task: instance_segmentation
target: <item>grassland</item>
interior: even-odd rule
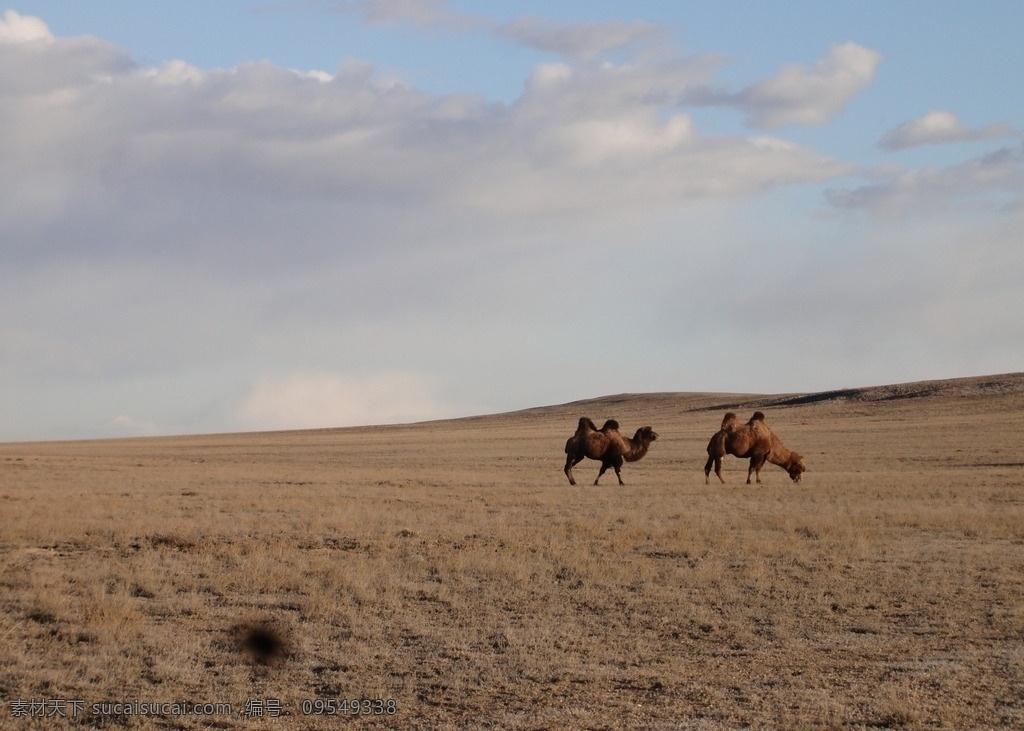
[[[815,395],[659,394],[627,395],[503,415],[393,427],[104,441],[0,445],[0,728],[261,729],[391,728],[414,729],[987,729],[1024,726],[1024,374]],[[774,466],[764,468],[761,486],[746,486],[744,462],[727,457],[724,484],[704,485],[704,447],[727,409],[745,413],[757,407],[787,445],[803,453],[808,470],[799,486]],[[566,484],[561,448],[581,415],[619,419],[625,432],[650,423],[661,436],[645,459],[624,467],[625,488],[607,474],[599,487],[590,486],[598,465],[587,460],[575,469],[581,487]],[[226,704],[203,715],[142,715],[140,703]],[[382,700],[369,715],[337,715],[351,698]]]

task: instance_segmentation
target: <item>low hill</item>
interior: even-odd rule
[[[850,413],[857,413],[859,407],[873,404],[877,407],[899,410],[904,406],[908,408],[937,410],[942,412],[976,408],[1000,411],[1024,405],[1024,372],[997,375],[923,381],[806,393],[760,394],[691,392],[625,393],[489,416],[474,419],[501,419],[511,416],[561,418],[572,422],[573,416],[590,415],[597,421],[618,414],[642,419],[645,415],[675,420],[686,414],[686,420],[698,419],[707,423],[714,423],[699,414],[710,411],[788,409],[815,406],[820,413],[841,412],[845,406]]]

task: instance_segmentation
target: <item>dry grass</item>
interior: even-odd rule
[[[1024,432],[1024,376],[953,383],[915,397],[865,393],[785,407],[731,395],[638,395],[492,417],[398,427],[97,442],[0,445],[0,638],[0,728],[335,728],[340,719],[302,713],[303,704],[345,698],[394,699],[396,714],[344,719],[353,728],[464,729],[1015,728],[1024,726],[1024,490],[1020,437]],[[745,486],[745,463],[727,457],[724,486],[703,484],[704,448],[725,407],[742,412],[761,408],[786,444],[804,454],[808,472],[799,486],[774,466],[762,471],[763,486]],[[562,473],[561,447],[582,414],[619,420],[627,431],[651,423],[662,437],[644,459],[623,468],[627,486],[569,487]],[[233,712],[204,716],[95,715],[91,705],[107,701],[230,703]],[[13,716],[15,701],[84,700],[84,710],[63,719]],[[246,702],[279,700],[282,717],[245,716]],[[576,467],[582,483],[599,467],[589,460]]]

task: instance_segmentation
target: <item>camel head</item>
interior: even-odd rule
[[[806,469],[802,461],[802,456],[794,452],[791,456],[787,469],[789,475],[794,483],[799,483],[801,480],[802,474]]]
[[[658,434],[648,425],[637,430],[634,437],[634,440],[647,443],[655,441],[658,437]]]

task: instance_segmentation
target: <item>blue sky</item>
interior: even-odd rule
[[[1022,370],[1024,306],[1024,99],[1018,91],[1024,5],[1014,2],[446,2],[442,0],[294,0],[179,2],[35,2],[0,6],[0,299],[6,317],[0,325],[0,440],[76,438],[387,423],[508,410],[623,392],[667,391],[791,392]]]

